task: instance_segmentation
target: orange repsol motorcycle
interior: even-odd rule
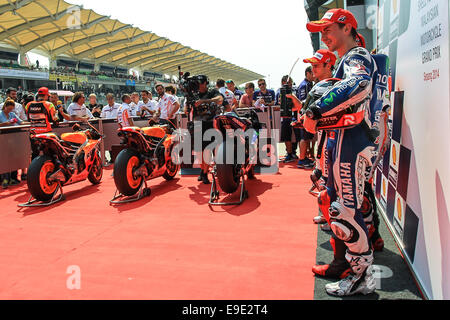
[[[99,184],[102,178],[103,173],[103,169],[100,152],[100,144],[103,137],[93,126],[87,123],[91,127],[83,132],[78,124],[73,126],[74,132],[68,133],[63,133],[60,138],[54,133],[45,133],[32,135],[31,140],[31,144],[33,152],[37,157],[33,159],[28,169],[27,183],[31,196],[27,203],[18,206],[23,207],[44,206],[53,204],[63,199],[62,186],[71,184],[88,179],[93,184]],[[61,191],[59,196],[56,197],[58,191]]]
[[[119,154],[116,159],[114,165],[114,179],[117,190],[110,204],[116,204],[134,201],[138,200],[145,196],[149,196],[151,192],[145,181],[162,176],[165,180],[172,180],[180,169],[180,165],[172,157],[172,151],[174,147],[178,142],[178,138],[173,134],[173,130],[169,125],[155,126],[141,128],[137,127],[126,127],[120,128],[118,134],[122,141],[122,145],[127,146]]]

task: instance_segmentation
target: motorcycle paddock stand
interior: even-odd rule
[[[240,183],[241,187],[240,192],[240,196],[239,201],[233,202],[218,202],[220,194],[220,193],[217,187],[216,175],[216,171],[215,166],[211,172],[213,177],[212,182],[210,196],[209,205],[218,206],[224,206],[239,205],[243,203],[249,196],[248,192],[245,187],[245,179],[244,175],[241,170],[240,179]]]
[[[140,187],[138,193],[132,196],[126,196],[122,194],[116,189],[113,199],[110,200],[110,205],[117,204],[131,203],[132,202],[138,201],[143,198],[151,195],[151,189],[148,187],[145,179],[143,179],[143,182]]]
[[[60,182],[58,182],[58,185],[53,194],[51,200],[47,201],[40,201],[36,199],[34,199],[32,195],[26,203],[22,204],[18,204],[18,207],[24,208],[25,207],[43,207],[52,205],[65,199],[65,196],[63,192],[62,187]],[[59,190],[60,192],[59,196],[56,197],[56,196]]]

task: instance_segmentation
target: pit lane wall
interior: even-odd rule
[[[388,224],[413,271],[426,297],[432,299],[450,299],[450,150],[449,47],[449,0],[378,0],[377,33],[377,52],[389,55],[391,65],[392,87],[391,99],[393,108],[390,117],[392,140],[391,147],[377,169],[375,177],[375,189],[380,208]]]

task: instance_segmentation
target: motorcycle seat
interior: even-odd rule
[[[166,134],[164,129],[159,126],[155,126],[151,127],[145,127],[141,128],[141,130],[145,135],[159,138],[163,138]]]
[[[86,142],[87,138],[86,134],[83,132],[73,132],[71,133],[63,133],[61,136],[61,140],[71,143],[80,144],[80,145]]]

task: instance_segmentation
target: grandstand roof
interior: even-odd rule
[[[142,71],[151,70],[156,72],[174,75],[178,75],[178,66],[181,65],[183,71],[206,74],[212,79],[219,77],[233,79],[239,83],[254,80],[263,76],[256,73],[166,38],[96,13],[92,10],[81,7],[75,6],[62,0],[0,0],[0,41],[13,46],[20,52],[25,53],[34,49],[45,52],[53,59],[63,54],[77,60],[88,60],[133,68],[139,67]]]

